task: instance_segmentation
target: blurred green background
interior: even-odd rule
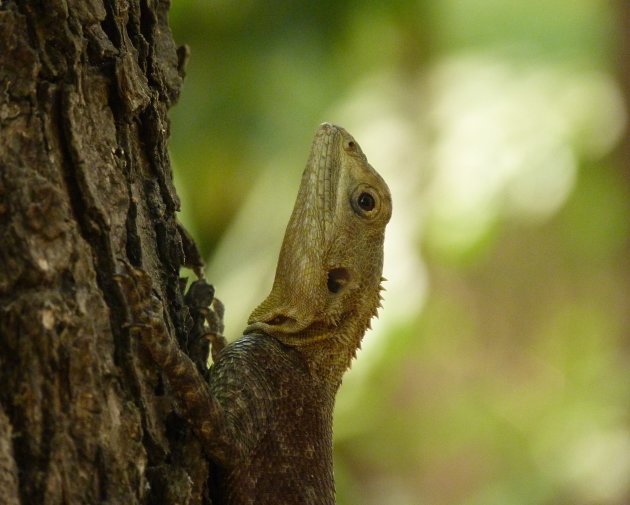
[[[243,329],[248,314],[270,289],[275,263],[314,131],[322,120],[341,124],[353,134],[393,192],[394,214],[386,234],[386,297],[381,315],[341,388],[335,419],[335,466],[339,504],[509,505],[544,504],[622,505],[630,503],[630,152],[626,129],[630,49],[630,2],[594,0],[441,0],[345,1],[179,0],[172,5],[170,20],[177,42],[190,45],[192,53],[181,100],[172,112],[172,157],[183,208],[182,217],[209,259],[209,278],[227,307],[227,336],[234,339]]]

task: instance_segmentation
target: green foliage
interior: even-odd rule
[[[211,258],[209,276],[227,307],[228,335],[234,337],[243,327],[248,312],[266,293],[313,130],[322,120],[337,122],[351,130],[392,189],[395,211],[387,234],[385,309],[342,387],[335,422],[339,504],[519,505],[524,504],[621,505],[630,501],[629,360],[627,340],[630,268],[630,165],[615,154],[624,140],[625,117],[614,48],[619,36],[614,21],[623,5],[591,0],[501,1],[497,0],[264,2],[256,0],[241,2],[187,0],[173,3],[171,21],[177,41],[191,45],[192,53],[182,97],[172,116],[172,153],[187,223]]]

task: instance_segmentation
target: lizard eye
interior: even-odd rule
[[[379,195],[374,188],[366,184],[360,184],[353,192],[351,198],[351,204],[354,211],[358,216],[366,218],[371,218],[375,217],[380,209],[380,200]]]
[[[359,195],[357,202],[361,209],[367,212],[371,211],[375,206],[375,201],[372,195],[366,192],[364,192]]]

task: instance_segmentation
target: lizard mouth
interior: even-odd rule
[[[273,336],[285,344],[298,347],[330,338],[331,334],[331,329],[330,325],[321,321],[314,321],[311,319],[301,321],[297,319],[281,314],[276,314],[269,320],[250,323],[243,333],[246,334],[260,332]]]
[[[325,329],[336,326],[336,322],[328,321],[315,321],[312,317],[303,319],[292,317],[283,311],[272,314],[267,318],[251,325],[248,330],[256,328],[275,335],[283,335],[285,339],[290,335],[297,335],[303,332],[314,334],[318,334]],[[334,296],[338,295],[346,289],[351,280],[351,274],[349,269],[344,267],[336,267],[329,270],[327,276],[327,288],[330,294]],[[310,339],[295,338],[296,341],[302,340],[306,341]]]
[[[277,326],[287,324],[296,324],[297,321],[293,318],[283,315],[277,315],[266,323],[273,326]]]

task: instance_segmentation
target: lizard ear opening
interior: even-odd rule
[[[339,293],[350,280],[350,273],[346,268],[340,267],[332,269],[328,272],[328,276],[327,285],[329,292],[335,294]]]

